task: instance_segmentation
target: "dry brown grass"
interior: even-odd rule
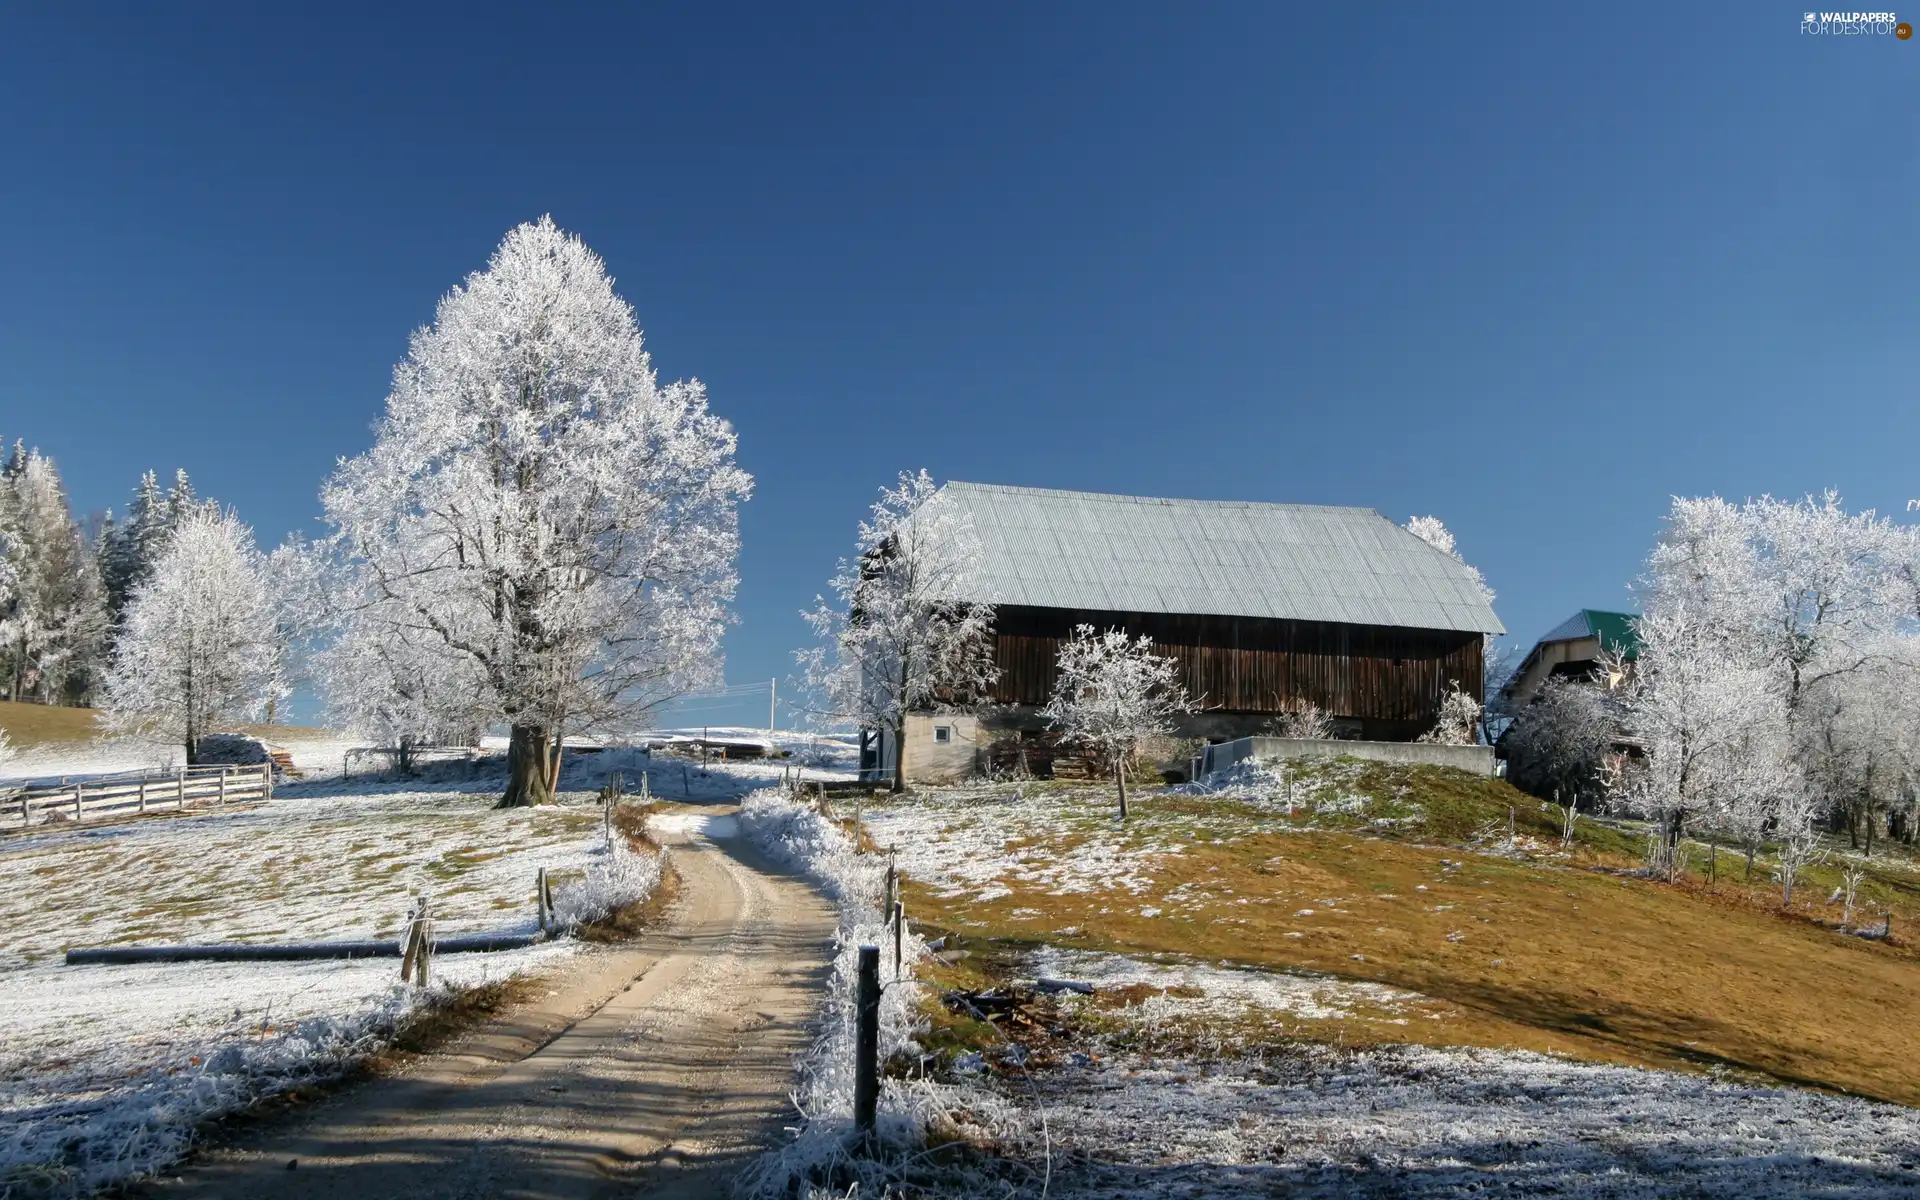
[[[11,701],[0,701],[0,728],[16,748],[23,749],[52,744],[89,741],[100,733],[97,723],[98,709],[51,706]]]
[[[0,701],[0,728],[16,748],[22,749],[90,741],[101,735],[100,710],[92,708],[52,706],[12,701]],[[327,735],[326,731],[318,728],[272,724],[240,725],[244,731],[269,741],[297,740]]]
[[[1114,888],[1060,895],[1017,878],[1002,879],[1012,893],[982,902],[908,882],[908,908],[937,929],[959,931],[976,957],[942,972],[950,987],[982,982],[1013,969],[1013,951],[1038,942],[1135,954],[1178,954],[1389,984],[1427,998],[1409,1007],[1358,1012],[1337,1022],[1276,1018],[1245,1035],[1522,1048],[1591,1059],[1674,1068],[1716,1067],[1920,1105],[1920,960],[1909,946],[1848,938],[1819,922],[1824,891],[1793,913],[1779,911],[1777,889],[1661,883],[1623,873],[1618,831],[1600,836],[1570,862],[1529,861],[1340,831],[1249,831],[1216,844],[1202,837],[1153,863],[1151,895]],[[1895,899],[1896,931],[1918,914]],[[1205,800],[1179,799],[1173,807],[1207,805]]]

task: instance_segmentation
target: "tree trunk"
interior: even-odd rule
[[[906,745],[905,735],[906,719],[903,714],[895,725],[894,734],[896,751],[893,777],[891,783],[891,791],[898,793],[904,790],[905,751]]]
[[[558,792],[563,752],[563,738],[556,730],[551,739],[551,748],[547,776],[547,789],[550,795]]]
[[[506,792],[497,806],[503,808],[531,806],[552,803],[552,789],[550,781],[551,747],[551,732],[548,726],[514,724],[511,729],[508,759],[509,778]]]
[[[1115,776],[1118,794],[1118,816],[1123,821],[1128,817],[1128,806],[1125,775],[1124,759],[1116,756],[1115,767]]]

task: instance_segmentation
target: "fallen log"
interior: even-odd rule
[[[136,964],[199,961],[230,962],[275,961],[401,957],[405,949],[401,940],[382,941],[322,942],[292,944],[230,944],[159,946],[124,946],[69,949],[64,957],[66,965]],[[475,934],[436,939],[432,944],[432,953],[492,952],[524,948],[546,940],[542,933],[510,934]]]
[[[1094,995],[1096,990],[1092,983],[1081,981],[1046,978],[1036,979],[1034,986],[1036,992],[1047,994],[1059,992],[1070,992],[1090,996]]]

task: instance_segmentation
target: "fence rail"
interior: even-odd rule
[[[210,765],[136,776],[118,775],[27,786],[14,791],[0,790],[0,813],[15,815],[21,827],[63,818],[77,821],[96,817],[272,798],[272,763],[253,765]]]

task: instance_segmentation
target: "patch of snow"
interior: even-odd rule
[[[1558,1194],[1621,1200],[1686,1195],[1781,1200],[1790,1197],[1920,1194],[1920,1114],[1909,1108],[1795,1089],[1753,1087],[1701,1076],[1568,1061],[1529,1053],[1405,1046],[1355,1051],[1302,1045],[1275,1059],[1235,1062],[1125,1058],[1072,1066],[1036,1076],[1054,1147],[1053,1197],[1222,1198],[1251,1195],[1445,1197]],[[1038,1173],[1039,1146],[1028,1144],[1024,1155]]]

